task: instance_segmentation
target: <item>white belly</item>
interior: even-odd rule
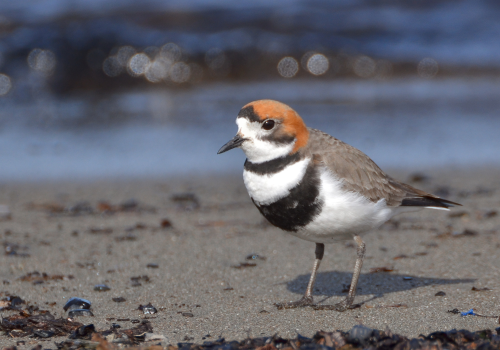
[[[382,199],[375,203],[357,193],[343,190],[341,181],[336,179],[328,170],[322,169],[320,175],[320,199],[323,204],[321,213],[311,222],[303,228],[295,232],[290,232],[291,234],[303,239],[319,243],[326,243],[352,239],[353,236],[362,234],[372,230],[378,227],[397,213],[395,208],[387,207],[385,199]]]
[[[267,205],[287,196],[290,192],[303,178],[310,160],[310,157],[289,165],[279,172],[272,174],[258,174],[244,170],[243,175],[244,183],[251,198],[259,205]]]

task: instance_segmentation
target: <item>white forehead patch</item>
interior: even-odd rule
[[[267,134],[267,131],[261,128],[261,123],[257,122],[251,122],[245,118],[237,118],[236,123],[238,126],[238,133],[247,140],[241,145],[241,147],[250,162],[255,163],[261,163],[288,155],[293,150],[296,139],[286,144],[279,144],[260,139]]]

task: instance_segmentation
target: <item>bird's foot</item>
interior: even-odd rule
[[[316,310],[332,310],[340,312],[343,312],[349,309],[353,309],[357,308],[361,306],[361,304],[352,304],[352,300],[344,299],[344,300],[336,304],[332,305],[313,305],[313,309]]]
[[[296,308],[308,306],[312,306],[313,304],[313,300],[312,296],[304,296],[299,300],[295,301],[275,303],[275,305],[279,310],[284,309]]]

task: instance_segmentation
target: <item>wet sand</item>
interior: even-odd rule
[[[456,169],[424,171],[429,178],[411,184],[465,205],[450,212],[429,210],[401,215],[365,237],[367,252],[356,299],[362,307],[342,313],[310,309],[278,310],[272,303],[300,298],[307,284],[314,257],[314,244],[294,237],[266,224],[248,197],[240,175],[184,179],[178,178],[66,182],[0,183],[0,203],[9,206],[13,218],[0,222],[0,232],[6,251],[0,257],[1,298],[13,294],[59,317],[66,315],[62,307],[71,296],[91,300],[94,317],[79,317],[78,322],[93,323],[98,330],[108,329],[114,322],[127,329],[135,325],[118,319],[141,319],[145,317],[138,307],[152,302],[159,312],[149,317],[155,334],[161,334],[172,344],[183,341],[199,343],[223,337],[228,340],[277,335],[294,338],[297,333],[310,337],[317,331],[348,330],[358,324],[384,330],[387,326],[394,332],[413,337],[435,331],[465,328],[472,331],[498,328],[498,318],[466,317],[447,312],[456,308],[461,311],[473,309],[480,315],[500,315],[500,279],[500,168],[473,170]],[[326,304],[338,302],[345,296],[343,285],[349,284],[356,254],[354,244],[347,242],[327,246],[314,292],[316,301]],[[12,338],[0,334],[1,346],[15,345],[19,339],[27,342],[19,349],[30,348],[39,343],[45,348],[55,348],[53,341],[62,341],[66,337],[52,338],[45,341],[27,338]],[[67,277],[34,284],[19,278],[35,271]],[[172,194],[192,192],[199,201],[199,208],[194,201],[172,201]],[[396,178],[408,181],[411,172],[388,172]],[[111,289],[106,292],[93,291],[94,284],[106,283]],[[386,267],[394,271],[370,273],[371,268]],[[131,277],[148,276],[139,279],[140,286],[134,286]],[[246,260],[250,254],[257,254],[265,259]],[[169,220],[173,227],[160,227],[163,219]],[[111,299],[123,296],[127,301],[118,303]],[[488,291],[473,291],[471,287],[492,289]],[[87,200],[92,212],[84,205],[74,206]],[[241,263],[255,263],[255,266],[239,267]],[[3,311],[4,318],[16,311]],[[442,290],[446,296],[434,296]],[[129,203],[120,209],[119,203]]]

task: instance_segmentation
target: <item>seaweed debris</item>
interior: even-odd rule
[[[298,334],[295,339],[285,339],[275,335],[271,337],[249,338],[242,341],[227,341],[223,338],[212,341],[206,341],[201,344],[197,344],[186,342],[173,345],[168,345],[164,342],[152,344],[148,342],[139,348],[135,347],[132,349],[199,350],[225,349],[232,350],[275,350],[280,349],[299,350],[314,350],[343,349],[347,350],[370,349],[457,349],[500,349],[500,327],[496,331],[486,330],[474,332],[453,329],[445,332],[434,332],[426,336],[422,335],[412,339],[391,332],[388,328],[383,331],[356,324],[349,332],[337,331],[331,332],[319,331],[311,339]],[[82,335],[79,339],[91,339],[90,342],[80,341],[69,339],[60,343],[56,343],[58,349],[73,350],[95,348],[112,350],[119,349],[129,349],[122,345],[136,345],[153,338],[151,325],[144,319],[141,324],[131,330],[121,331],[112,327],[109,331],[90,333],[94,327],[84,326],[73,333],[72,338]]]
[[[11,337],[20,337],[31,336],[39,338],[49,338],[53,336],[64,336],[69,334],[83,325],[81,323],[62,318],[56,319],[49,311],[40,311],[39,314],[35,315],[23,310],[16,314],[1,319],[0,330]]]
[[[158,211],[155,207],[143,204],[134,199],[130,199],[117,204],[113,204],[105,200],[99,201],[94,207],[89,201],[80,201],[70,205],[66,205],[56,202],[50,202],[38,203],[30,202],[25,205],[27,210],[36,211],[42,211],[48,213],[49,215],[70,216],[95,215],[123,213],[155,213]]]
[[[37,271],[33,271],[26,274],[18,278],[18,280],[25,282],[31,282],[36,285],[37,284],[41,284],[45,282],[47,282],[51,280],[55,281],[60,280],[70,280],[74,279],[74,275],[50,275],[44,272],[41,273]]]

